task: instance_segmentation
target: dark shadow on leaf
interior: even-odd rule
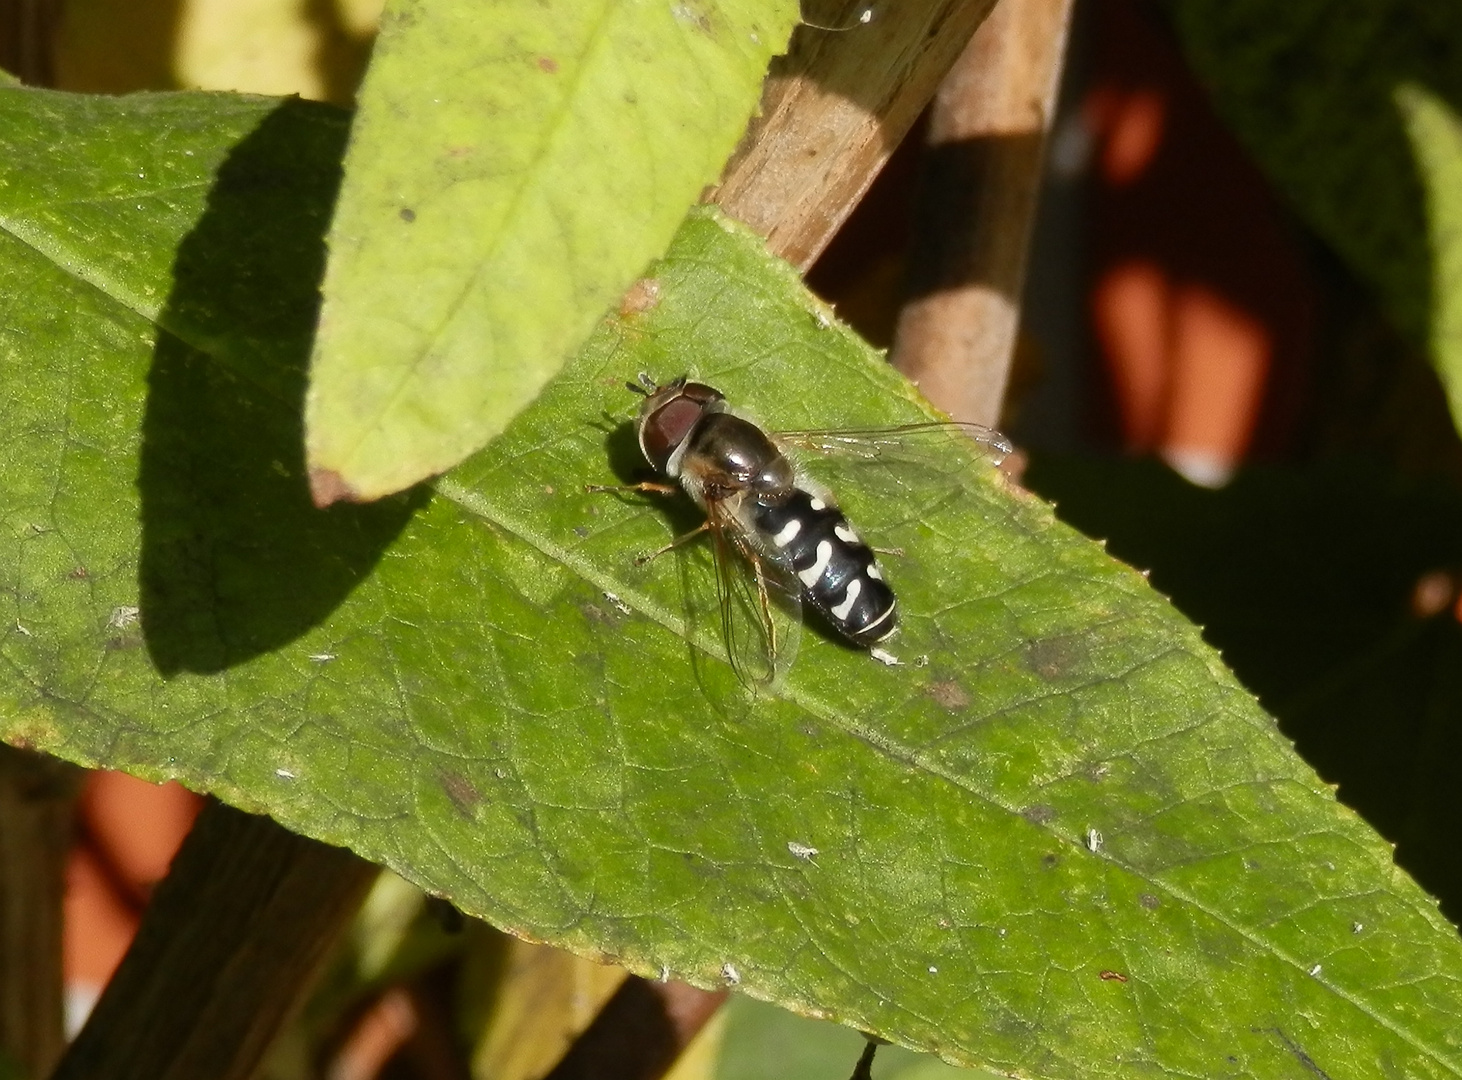
[[[339,109],[288,99],[235,148],[221,168],[202,216],[180,246],[150,375],[139,480],[142,522],[140,585],[143,633],[153,661],[162,673],[217,672],[283,646],[323,620],[363,580],[427,495],[423,488],[370,505],[315,510],[310,500],[303,463],[302,408],[325,255],[324,239],[337,189],[350,116]]]
[[[608,430],[604,441],[605,455],[609,467],[619,483],[628,484],[651,478],[653,474],[639,447],[635,422],[619,422]]]

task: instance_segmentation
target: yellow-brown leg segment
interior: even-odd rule
[[[651,494],[668,495],[676,494],[681,492],[681,488],[677,485],[654,482],[641,482],[636,484],[624,485],[585,485],[585,491],[589,493],[620,492],[628,491]]]
[[[655,558],[676,548],[694,539],[710,529],[710,523],[709,519],[695,529],[675,538],[663,547],[646,555],[637,557],[634,561],[634,565],[642,566]]]

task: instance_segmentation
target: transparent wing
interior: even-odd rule
[[[884,427],[781,431],[772,433],[772,438],[784,447],[828,454],[840,454],[871,459],[899,456],[922,456],[930,452],[937,453],[941,443],[951,444],[974,443],[993,465],[998,465],[1014,451],[1012,443],[1000,432],[980,424],[955,421],[931,421]]]
[[[795,658],[800,636],[800,591],[789,564],[760,552],[748,535],[729,500],[707,503],[715,567],[722,634],[730,663],[742,683],[754,691],[770,689],[782,681]]]

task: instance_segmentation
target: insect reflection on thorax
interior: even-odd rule
[[[898,603],[872,548],[862,541],[827,492],[799,477],[781,446],[798,442],[823,449],[874,450],[905,435],[949,430],[973,435],[995,459],[1011,451],[1000,435],[977,425],[926,423],[886,429],[768,434],[755,424],[731,412],[721,392],[683,376],[661,386],[644,374],[628,387],[644,396],[635,428],[645,460],[663,480],[619,487],[591,486],[590,491],[630,490],[662,494],[684,491],[707,515],[703,524],[636,562],[643,563],[707,532],[713,544],[722,630],[730,661],[743,682],[751,686],[773,682],[791,661],[788,634],[778,629],[774,608],[794,611],[809,606],[838,637],[886,662],[895,662],[881,647],[899,627]]]

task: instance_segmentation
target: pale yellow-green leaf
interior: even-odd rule
[[[395,0],[383,17],[381,37],[361,95],[334,225],[307,407],[307,451],[319,502],[342,496],[372,499],[445,470],[488,441],[532,398],[653,256],[663,250],[689,206],[716,176],[756,106],[766,64],[787,40],[798,9],[787,0],[666,3],[661,0],[506,0],[486,8],[456,0]]]

